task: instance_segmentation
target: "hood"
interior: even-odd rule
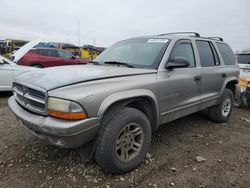
[[[17,77],[16,80],[40,87],[45,88],[43,89],[49,90],[73,84],[89,81],[102,79],[115,77],[128,76],[144,74],[156,73],[158,70],[150,69],[143,69],[131,68],[121,67],[107,66],[85,65],[75,65],[73,66],[63,66],[40,69],[33,71],[25,73]]]
[[[34,71],[38,69],[40,68],[38,68],[29,66],[15,65],[17,66],[13,67],[13,71],[14,77],[15,77],[26,72],[30,71]]]
[[[40,43],[41,41],[41,39],[37,39],[33,40],[26,44],[20,48],[11,56],[11,60],[14,62],[16,62],[22,58],[28,51],[36,45]]]

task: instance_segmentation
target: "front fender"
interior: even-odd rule
[[[157,120],[157,125],[159,121],[158,103],[157,98],[153,92],[149,90],[143,89],[135,89],[137,90],[132,90],[115,93],[111,95],[104,99],[104,100],[101,104],[98,111],[97,116],[103,116],[103,115],[108,108],[113,104],[119,101],[136,98],[140,97],[144,97],[149,99],[153,104],[155,109],[154,110],[156,114]]]

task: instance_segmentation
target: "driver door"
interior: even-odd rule
[[[11,64],[10,64],[6,62],[1,59],[0,60],[0,91],[7,91],[11,90],[12,86],[13,78],[13,70]]]
[[[195,54],[194,56],[193,46],[191,40],[178,40],[173,47],[169,57],[168,61],[181,57],[186,59],[189,63],[189,66],[180,68],[166,69],[163,71],[158,72],[157,78],[158,80],[158,88],[160,97],[159,102],[160,112],[161,116],[160,120],[162,124],[179,118],[197,111],[200,109],[201,102],[200,95],[200,91],[201,87],[199,77],[200,79],[200,70],[196,67]]]

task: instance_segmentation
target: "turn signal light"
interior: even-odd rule
[[[48,115],[58,118],[70,120],[78,120],[87,118],[87,114],[84,112],[62,112],[49,109],[48,111]]]

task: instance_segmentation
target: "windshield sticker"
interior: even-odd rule
[[[148,43],[166,43],[170,40],[166,39],[150,39],[149,38]]]

